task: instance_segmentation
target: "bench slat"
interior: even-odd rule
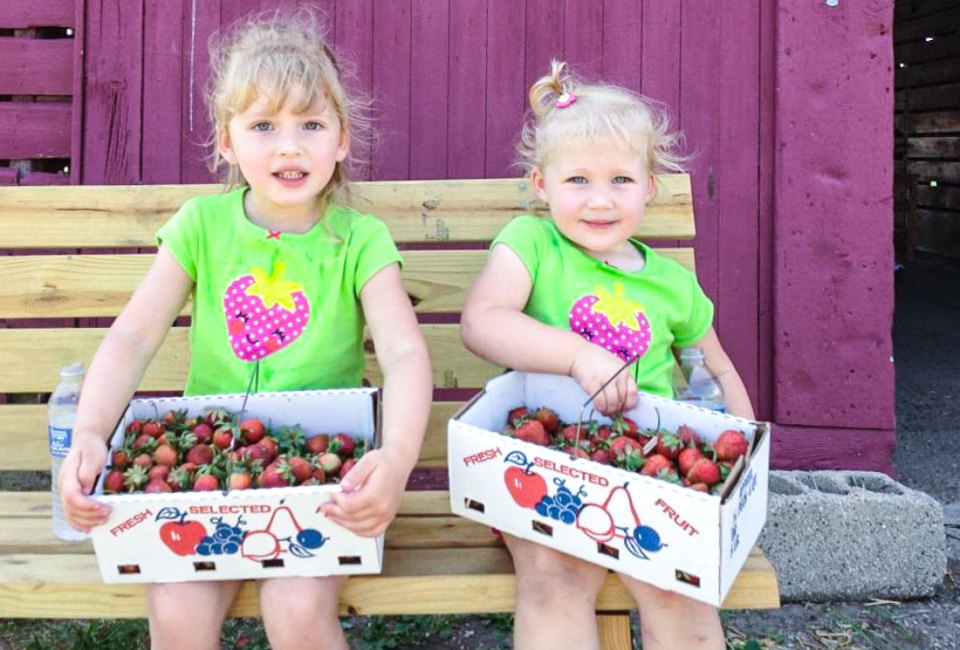
[[[3,247],[16,248],[144,247],[154,245],[155,231],[190,197],[220,192],[220,185],[153,185],[149,186],[72,186],[53,189],[47,188],[17,187],[0,189],[0,232],[4,232]],[[401,243],[451,241],[489,241],[513,216],[536,209],[525,179],[478,179],[474,180],[402,181],[357,183],[358,192],[363,198],[356,203],[359,210],[376,214],[387,224],[395,240]],[[658,176],[659,188],[637,233],[644,240],[692,239],[695,235],[690,178],[685,174]]]
[[[456,549],[395,551],[386,553],[384,574],[380,576],[356,576],[347,582],[341,598],[341,615],[366,615],[494,613],[513,611],[515,583],[509,554],[502,547],[472,550],[469,554]],[[0,586],[0,618],[142,618],[146,614],[143,585],[102,585],[94,556],[89,554],[37,555],[0,555],[0,571],[5,577]],[[773,568],[758,549],[754,549],[722,607],[730,609],[779,607],[779,594]],[[633,608],[632,599],[614,575],[609,575],[596,605],[599,612],[619,612]],[[258,603],[255,583],[246,582],[233,606],[230,616],[258,616]]]
[[[68,361],[80,360],[88,364],[106,331],[102,328],[50,328],[46,329],[0,329],[0,393],[49,392],[53,390],[61,364]],[[458,324],[422,324],[421,329],[428,346],[433,368],[434,386],[438,388],[477,388],[503,370],[471,354],[461,343]],[[173,327],[146,372],[139,388],[143,391],[181,391],[186,378],[189,358],[186,327]],[[366,375],[374,385],[382,385],[382,375],[373,354],[368,352]]]
[[[0,257],[0,276],[5,280],[0,286],[0,315],[6,318],[94,317],[112,317],[117,315],[127,303],[133,291],[142,279],[153,259],[153,254],[114,254],[110,255],[35,255]],[[487,258],[487,250],[404,251],[405,267],[402,273],[405,287],[419,313],[453,313],[462,310],[467,291]],[[660,248],[658,252],[690,269],[694,270],[694,253],[692,248]],[[187,304],[181,314],[189,315],[191,306]]]
[[[0,405],[0,448],[5,450],[0,456],[0,470],[49,470],[50,464],[46,424],[47,411],[45,405]],[[417,465],[421,468],[446,468],[446,439],[447,421],[465,402],[433,402],[426,434]],[[3,508],[0,504],[0,517],[4,516]]]

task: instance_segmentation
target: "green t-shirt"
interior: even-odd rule
[[[712,324],[714,308],[691,272],[636,240],[630,242],[644,254],[645,266],[641,271],[625,271],[608,265],[586,254],[561,234],[551,219],[525,215],[516,218],[506,225],[492,245],[505,244],[520,257],[530,274],[533,286],[524,312],[538,321],[572,331],[626,360],[639,357],[633,369],[640,390],[671,397],[674,360],[671,348],[690,345],[700,340]]]
[[[250,222],[243,211],[244,188],[227,193],[190,199],[157,233],[158,245],[165,246],[195,283],[189,339],[191,358],[185,391],[186,395],[245,392],[258,363],[255,386],[258,391],[298,390],[360,386],[364,369],[363,332],[365,321],[358,295],[368,279],[391,263],[401,263],[401,258],[385,225],[374,217],[332,204],[313,228],[305,234],[271,232]]]

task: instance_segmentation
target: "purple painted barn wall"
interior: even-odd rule
[[[830,440],[891,440],[893,392],[888,359],[890,309],[886,220],[877,217],[886,172],[856,162],[866,150],[874,161],[886,151],[889,96],[881,92],[888,59],[889,0],[828,8],[825,3],[701,2],[674,0],[485,0],[305,1],[86,0],[86,97],[83,183],[210,182],[203,160],[208,127],[203,103],[208,35],[248,11],[301,4],[319,4],[327,14],[334,46],[353,71],[353,87],[373,97],[379,148],[359,171],[360,179],[485,177],[516,174],[509,164],[528,89],[554,56],[567,59],[581,75],[611,79],[665,102],[695,155],[691,164],[698,235],[695,241],[699,277],[718,306],[718,330],[745,380],[760,416],[783,424],[774,454],[788,464],[798,457],[810,465],[846,462]],[[812,429],[826,444],[814,454],[797,452],[798,435]],[[890,470],[890,454],[882,451],[859,465]],[[874,389],[859,388],[859,377],[869,378]]]
[[[876,434],[862,438],[871,445],[890,446],[894,424],[894,393],[891,334],[893,297],[891,193],[893,93],[892,29],[893,0],[828,6],[824,3],[798,3],[782,0],[778,17],[777,68],[776,185],[774,326],[775,355],[775,422],[791,427],[798,438],[808,428],[807,445],[831,450],[841,445],[830,430],[868,431]],[[865,457],[876,451],[865,448],[854,451]]]

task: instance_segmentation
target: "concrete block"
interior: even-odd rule
[[[924,493],[910,489],[881,473],[849,471],[775,471],[770,473],[770,489],[767,521],[758,543],[777,570],[782,600],[787,601],[865,600],[872,598],[908,599],[932,595],[946,573],[947,565],[943,509],[937,501]]]

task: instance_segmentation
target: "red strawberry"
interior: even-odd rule
[[[273,437],[269,436],[263,436],[257,444],[263,447],[269,453],[271,458],[276,458],[278,454],[278,446],[277,442]]]
[[[291,484],[299,484],[309,479],[313,473],[313,468],[311,464],[303,458],[298,456],[293,456],[281,462],[280,471],[290,480]]]
[[[693,483],[688,486],[690,489],[701,492],[706,493],[710,493],[710,486],[704,483]]]
[[[638,442],[631,437],[622,436],[612,440],[609,445],[609,452],[612,454],[613,458],[620,459],[621,456],[625,456],[635,452],[642,453],[642,449]]]
[[[720,470],[714,462],[705,458],[700,458],[693,466],[686,477],[692,484],[699,483],[703,483],[708,486],[712,486],[720,481]]]
[[[687,425],[681,425],[678,429],[676,435],[684,446],[699,446],[701,443],[701,438],[692,428]]]
[[[156,445],[155,439],[147,433],[143,433],[135,439],[132,445],[132,449],[134,452],[149,451],[153,449]]]
[[[240,490],[249,489],[251,486],[251,477],[249,471],[243,468],[235,468],[229,475],[226,482],[226,488],[229,490]]]
[[[192,486],[194,491],[214,491],[219,489],[220,487],[219,481],[216,476],[203,470],[199,470],[195,478]]]
[[[583,449],[579,447],[567,446],[562,449],[563,452],[573,457],[583,458],[586,459],[590,459],[590,455]]]
[[[577,425],[567,425],[560,430],[558,436],[560,442],[570,445],[576,445],[578,429]],[[588,432],[585,428],[581,428],[580,433],[580,437],[581,441],[585,440],[588,436]]]
[[[520,425],[516,430],[516,437],[521,440],[543,446],[550,446],[550,439],[542,423],[537,420],[529,420]]]
[[[200,465],[204,465],[212,463],[214,458],[214,452],[212,448],[205,444],[199,444],[187,452],[186,459],[188,461]]]
[[[748,443],[743,433],[737,430],[726,430],[720,434],[714,445],[716,450],[718,460],[723,461],[736,461],[739,457],[743,456],[747,453]]]
[[[221,427],[214,432],[212,438],[213,445],[222,450],[232,448],[234,436],[232,428],[228,427]]]
[[[640,472],[642,475],[654,477],[658,476],[662,471],[667,472],[671,472],[674,468],[673,464],[670,459],[660,454],[654,454],[647,458]]]
[[[112,452],[112,466],[117,469],[122,470],[126,469],[131,463],[129,453],[124,449],[120,449]]]
[[[124,485],[129,491],[134,492],[140,490],[147,483],[148,479],[147,470],[142,467],[134,465],[124,472]]]
[[[666,433],[658,436],[658,440],[656,448],[656,453],[672,460],[676,459],[682,447],[680,439],[672,434]]]
[[[151,437],[152,438],[158,438],[165,430],[162,424],[155,420],[148,420],[142,424],[142,433]]]
[[[681,450],[678,456],[678,465],[681,475],[686,476],[695,463],[702,458],[702,455],[698,448],[694,447],[689,447]]]
[[[153,461],[151,456],[147,453],[143,453],[136,456],[133,460],[133,465],[145,469],[149,469],[153,465]]]
[[[131,423],[127,425],[125,432],[128,434],[140,434],[142,429],[143,423],[138,419],[134,419]]]
[[[257,483],[259,487],[265,488],[288,487],[290,482],[283,476],[279,470],[278,464],[274,463],[267,466],[261,474],[257,478]]]
[[[241,432],[241,436],[247,444],[251,444],[259,442],[264,436],[265,431],[264,426],[260,420],[256,418],[251,418],[240,422],[239,427]]]
[[[165,426],[172,426],[184,423],[186,415],[186,410],[179,411],[173,410],[169,410],[163,415],[162,420]]]
[[[540,422],[549,434],[555,434],[559,428],[560,421],[556,411],[546,407],[541,407],[534,413],[534,418]]]
[[[148,470],[148,478],[151,480],[158,480],[167,481],[171,470],[169,466],[159,464],[152,467]]]
[[[637,425],[632,419],[621,416],[615,416],[613,420],[612,430],[620,435],[625,436],[639,440],[639,431]]]
[[[326,477],[325,473],[322,468],[318,467],[314,467],[312,478],[319,484],[324,484],[326,481]]]
[[[260,443],[256,443],[248,446],[244,448],[241,455],[253,462],[259,461],[262,466],[269,464],[273,459],[273,454],[264,446]]]
[[[309,453],[323,453],[327,451],[329,440],[329,434],[319,434],[311,437],[306,440],[306,446]]]
[[[330,441],[328,446],[328,450],[338,454],[344,459],[352,457],[355,447],[355,441],[347,433],[336,433]]]
[[[205,422],[213,430],[220,426],[221,424],[229,422],[231,418],[230,414],[226,409],[218,407],[206,409],[204,416],[198,417],[196,423]]]
[[[529,411],[526,407],[520,406],[509,411],[507,418],[507,423],[516,427],[518,421],[525,421],[531,417]]]
[[[612,458],[609,450],[597,449],[590,456],[593,461],[606,465],[612,464]]]
[[[343,463],[339,473],[339,476],[341,480],[346,476],[355,465],[357,461],[352,458],[350,458],[343,462]]]
[[[191,431],[195,435],[198,442],[205,444],[210,443],[213,437],[213,429],[207,424],[204,422],[194,426]]]
[[[124,484],[125,480],[124,473],[119,469],[112,469],[107,475],[104,482],[104,493],[108,494],[115,493],[119,493],[124,491]]]
[[[179,460],[179,454],[175,448],[168,442],[157,447],[153,453],[153,461],[158,465],[171,467],[177,464]]]
[[[595,436],[601,440],[608,440],[614,437],[614,430],[610,426],[606,425],[601,425],[596,428]]]
[[[168,493],[172,492],[171,486],[161,479],[154,479],[149,481],[144,489],[144,492],[149,493]]]

